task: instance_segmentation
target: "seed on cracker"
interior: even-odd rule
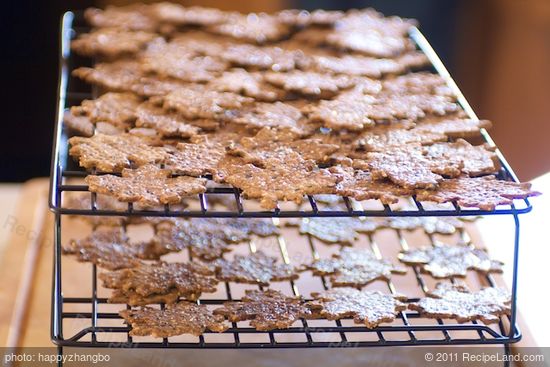
[[[298,274],[297,269],[290,265],[278,263],[278,258],[267,255],[261,251],[257,251],[248,255],[235,255],[234,260],[220,259],[215,261],[214,266],[216,270],[216,277],[222,281],[230,281],[240,283],[256,284],[268,286],[270,282],[274,281],[293,280],[298,278]]]
[[[300,233],[304,234],[308,234],[321,240],[328,243],[334,243],[342,245],[352,245],[358,239],[359,233],[370,233],[385,225],[382,221],[371,219],[362,220],[355,217],[338,217],[330,218],[320,217],[318,218],[305,218],[298,222]]]
[[[144,72],[153,73],[161,77],[171,77],[186,82],[206,82],[212,79],[227,68],[227,64],[221,60],[215,57],[207,55],[199,55],[193,49],[183,46],[176,42],[166,42],[161,39],[149,45],[142,58],[142,65]]]
[[[154,31],[157,26],[157,22],[148,13],[147,6],[142,4],[132,4],[134,5],[120,6],[108,6],[104,9],[88,8],[84,13],[85,18],[88,23],[94,27],[99,28],[116,28],[137,31]]]
[[[309,121],[322,123],[324,127],[336,130],[340,130],[345,129],[353,131],[361,131],[366,127],[374,125],[374,121],[369,116],[373,104],[375,100],[373,96],[361,96],[361,98],[344,98],[340,96],[332,100],[322,100],[315,106],[306,107],[305,110],[308,115]]]
[[[93,68],[87,67],[81,67],[73,71],[72,75],[79,78],[92,85],[96,85],[109,91],[118,91],[123,92],[130,91],[133,85],[139,82],[143,74],[141,68],[141,64],[135,60],[122,59],[111,62],[97,63]]]
[[[397,58],[376,58],[358,55],[345,55],[340,57],[330,56],[318,56],[314,57],[314,68],[322,72],[329,72],[338,74],[342,74],[364,76],[375,78],[379,78],[387,74],[399,74],[411,68],[416,68],[426,64],[427,60],[425,54],[413,52]]]
[[[330,275],[330,282],[333,287],[351,287],[360,288],[376,280],[390,280],[392,273],[404,274],[407,270],[393,264],[387,260],[376,257],[372,251],[363,249],[349,248],[344,248],[339,253],[334,255],[329,259],[324,259],[316,260],[306,266],[308,269],[312,270],[314,275],[323,276]]]
[[[288,104],[280,102],[276,102],[274,103],[258,103],[254,105],[249,109],[239,111],[229,120],[233,123],[242,125],[253,128],[259,129],[265,127],[270,127],[284,129],[289,129],[298,133],[303,133],[303,126],[298,122],[302,117],[300,110]]]
[[[345,287],[343,288],[337,288],[321,292],[311,293],[314,300],[307,303],[312,312],[330,320],[336,320],[344,318],[353,317],[355,323],[359,324],[363,324],[370,329],[377,327],[381,323],[394,321],[398,313],[406,309],[406,305],[401,302],[398,296],[384,294],[378,291],[369,291],[365,290],[361,291],[354,288]]]
[[[487,120],[459,119],[448,119],[444,118],[431,118],[420,121],[416,129],[421,132],[426,132],[439,134],[443,134],[450,138],[459,138],[476,137],[480,135],[481,133],[480,129],[487,129],[491,127],[491,122]]]
[[[249,69],[270,70],[277,72],[282,72],[291,70],[297,68],[305,59],[303,52],[299,51],[286,50],[278,47],[261,47],[245,44],[239,44],[235,45],[231,45],[221,52],[220,57],[234,65]]]
[[[458,139],[454,142],[450,143],[439,143],[428,146],[423,149],[425,157],[432,160],[454,160],[458,159],[462,161],[464,166],[461,171],[470,176],[478,176],[484,174],[490,174],[495,173],[498,169],[498,159],[495,153],[484,145],[474,146],[462,139]]]
[[[222,315],[232,322],[236,322],[250,320],[250,325],[259,331],[266,331],[278,329],[288,329],[293,323],[301,318],[310,317],[312,312],[306,307],[300,297],[288,297],[278,291],[269,289],[264,291],[254,290],[246,290],[246,294],[240,302],[225,302],[223,307],[216,309],[212,312],[216,315]]]
[[[309,12],[305,10],[291,9],[286,9],[277,13],[277,19],[282,23],[293,26],[302,27],[313,25],[318,26],[330,26],[340,19],[345,15],[342,11],[334,11],[319,9]]]
[[[100,28],[88,33],[80,35],[77,39],[71,42],[71,49],[80,55],[89,56],[104,56],[113,58],[124,55],[131,55],[138,52],[149,42],[158,36],[153,33],[138,31],[129,31],[113,28]]]
[[[268,82],[287,91],[321,98],[327,98],[336,95],[339,91],[353,87],[355,83],[354,79],[345,75],[336,76],[309,71],[290,71],[286,73],[269,72],[264,75],[264,79]]]
[[[204,26],[221,23],[225,20],[226,16],[224,12],[218,9],[196,6],[185,7],[179,4],[165,2],[161,2],[150,5],[150,11],[154,18],[163,23],[180,26],[193,25],[197,25]]]
[[[131,336],[152,336],[156,338],[165,338],[178,335],[189,334],[197,336],[201,335],[207,330],[215,332],[223,332],[229,328],[229,324],[225,322],[223,317],[218,315],[213,315],[211,311],[206,306],[184,301],[168,305],[163,309],[156,309],[149,307],[144,307],[139,309],[123,310],[119,313],[133,329],[129,332]]]
[[[163,97],[163,106],[168,109],[178,111],[183,117],[191,119],[213,119],[223,117],[232,110],[240,109],[244,104],[254,102],[251,98],[241,96],[237,94],[228,92],[218,92],[201,87],[196,86],[194,87],[182,88],[169,93]]]
[[[513,199],[524,199],[531,196],[536,196],[541,193],[531,190],[531,184],[527,183],[519,183],[508,181],[498,180],[493,176],[484,176],[476,178],[462,177],[454,179],[450,179],[440,182],[438,188],[434,190],[416,190],[417,200],[424,201],[432,201],[438,203],[457,202],[459,206],[468,207],[476,207],[483,210],[494,210],[497,205],[508,205],[513,203]]]
[[[83,101],[80,106],[75,106],[71,108],[71,113],[78,115],[85,115],[89,117],[91,121],[95,123],[100,122],[106,122],[115,126],[121,129],[128,129],[132,127],[133,123],[136,119],[135,110],[141,104],[141,99],[132,93],[117,93],[109,92],[96,99]]]
[[[431,94],[445,96],[455,98],[453,91],[448,86],[444,78],[438,74],[426,72],[420,72],[416,73],[411,73],[385,80],[383,83],[383,91],[395,94],[420,94],[418,95]]]
[[[421,228],[428,234],[451,234],[455,233],[457,228],[464,228],[464,222],[455,217],[393,217],[389,219],[389,227],[396,229],[411,231]]]
[[[362,200],[375,199],[379,200],[384,204],[389,204],[396,203],[400,197],[413,195],[413,190],[407,189],[399,186],[389,181],[383,180],[375,180],[370,172],[361,170],[354,170],[350,168],[338,167],[334,167],[329,170],[340,179],[336,187],[336,192],[338,195],[351,197],[357,200]]]
[[[83,239],[77,240],[72,240],[63,247],[63,253],[68,254],[75,255],[78,260],[84,262],[90,262],[102,268],[114,270],[138,266],[142,263],[137,259],[150,260],[157,260],[168,251],[149,242],[135,243],[131,243],[126,235],[118,228],[112,229],[103,229],[94,231],[91,235]]]
[[[279,22],[276,17],[263,13],[251,13],[246,15],[237,13],[233,13],[227,16],[226,21],[220,24],[214,25],[207,28],[211,32],[231,37],[240,40],[262,44],[266,42],[279,40],[287,36],[290,31],[289,27]]]
[[[303,159],[301,155],[293,150],[288,148],[279,150],[279,157],[265,161],[263,169],[251,164],[239,157],[226,157],[221,160],[218,169],[218,174],[215,178],[219,182],[224,182],[242,190],[244,197],[252,199],[260,199],[260,205],[265,209],[275,209],[279,200],[301,203],[305,195],[329,194],[333,193],[338,179],[327,170],[316,168],[313,161]]]
[[[257,72],[248,72],[243,69],[235,69],[225,72],[219,77],[209,83],[209,87],[220,92],[231,92],[244,95],[260,101],[274,101],[285,98],[285,94],[282,90],[275,88],[264,82],[261,74]]]
[[[152,165],[145,165],[135,170],[127,169],[122,169],[122,177],[111,175],[100,175],[102,176],[91,175],[87,176],[85,180],[89,187],[89,191],[116,197],[119,200],[125,202],[135,202],[146,205],[175,204],[181,203],[184,197],[198,194],[206,191],[206,179],[181,176],[170,178],[171,172],[168,170],[160,169]]]
[[[145,305],[154,300],[162,300],[166,303],[174,303],[180,297],[193,301],[199,298],[203,292],[210,293],[215,292],[218,281],[213,277],[210,270],[202,266],[192,263],[173,263],[160,262],[151,264],[142,264],[136,267],[109,272],[98,275],[106,288],[114,289],[115,291],[109,301],[113,303],[126,303],[132,306]]]
[[[224,148],[222,144],[216,143],[201,144],[179,143],[176,149],[167,149],[167,156],[165,160],[165,164],[166,168],[177,174],[182,174],[192,176],[199,176],[207,174],[216,174],[218,163],[224,155]]]
[[[404,263],[410,265],[420,265],[422,271],[430,274],[436,278],[447,278],[455,276],[465,277],[468,270],[475,270],[483,273],[502,272],[502,264],[504,263],[490,259],[486,252],[469,246],[461,245],[450,245],[444,244],[433,247],[426,247],[419,249],[414,249],[404,252],[399,255],[399,259]]]
[[[80,166],[90,169],[95,168],[100,171],[105,172],[119,172],[124,168],[134,165],[139,166],[151,163],[159,163],[165,158],[166,154],[162,149],[147,145],[145,140],[138,137],[126,134],[112,136],[103,134],[97,134],[89,138],[83,137],[74,137],[69,140],[70,147],[69,154],[74,157],[78,158]]]
[[[434,291],[428,293],[429,297],[423,298],[418,302],[409,304],[409,309],[418,311],[423,317],[436,318],[447,318],[454,319],[461,323],[477,320],[479,320],[486,324],[495,323],[499,321],[500,316],[511,314],[511,296],[507,290],[500,288],[485,288],[476,292],[470,292],[465,285],[455,285],[447,283],[439,283],[436,287]]]
[[[278,229],[271,221],[260,219],[252,219],[244,220],[229,218],[194,218],[187,220],[181,220],[162,222],[156,225],[154,241],[174,251],[179,251],[188,247],[193,255],[207,261],[211,261],[220,257],[226,252],[230,250],[229,245],[251,239],[252,234],[264,237],[274,235],[278,233]]]
[[[169,113],[149,102],[145,102],[136,107],[135,113],[136,119],[135,125],[138,127],[153,128],[160,134],[161,137],[173,137],[188,138],[199,133],[199,128],[189,124],[177,114]]]

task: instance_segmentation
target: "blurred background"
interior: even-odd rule
[[[462,90],[480,117],[492,120],[495,124],[491,134],[522,180],[529,180],[550,170],[550,0],[304,0],[300,1],[282,0],[244,1],[203,0],[199,1],[179,1],[185,5],[201,5],[246,12],[275,11],[285,8],[324,9],[340,9],[373,7],[387,15],[396,15],[418,19],[425,34],[447,66]],[[64,0],[36,1],[25,0],[4,2],[1,10],[2,44],[2,110],[3,126],[0,136],[0,182],[26,180],[33,177],[49,175],[51,143],[55,118],[59,20],[63,11],[110,4],[123,5],[133,1],[94,1]]]

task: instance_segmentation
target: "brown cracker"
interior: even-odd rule
[[[470,293],[466,287],[462,285],[454,285],[447,283],[439,283],[434,290],[428,294],[429,298],[423,298],[418,302],[409,304],[409,309],[418,311],[423,317],[438,318],[448,318],[455,319],[461,323],[467,322],[475,320],[479,320],[486,324],[499,322],[500,316],[510,314],[511,296],[507,290],[500,288],[485,288],[476,292]]]
[[[384,92],[395,94],[413,94],[422,95],[429,94],[445,96],[452,98],[456,98],[454,92],[448,87],[447,82],[443,77],[438,74],[427,72],[419,72],[417,73],[411,73],[385,80],[383,83],[383,88]]]
[[[469,246],[461,245],[451,245],[444,244],[434,247],[426,247],[419,249],[413,249],[399,254],[399,259],[404,263],[410,265],[419,265],[422,271],[430,274],[436,278],[447,278],[455,276],[464,277],[467,275],[467,270],[475,270],[483,273],[502,272],[502,262],[491,260],[486,252]]]
[[[108,301],[115,303],[126,303],[132,306],[145,305],[156,299],[163,299],[168,303],[174,303],[180,297],[194,301],[204,292],[210,293],[215,292],[218,281],[211,276],[212,272],[204,267],[191,263],[174,263],[158,262],[151,264],[142,264],[133,268],[119,270],[100,274],[100,278],[103,282],[104,287],[116,290]]]
[[[240,302],[225,302],[223,307],[214,310],[213,314],[225,316],[229,321],[234,322],[250,320],[250,325],[259,331],[266,331],[280,329],[287,329],[296,321],[302,318],[311,316],[311,312],[304,304],[300,297],[288,297],[278,291],[269,289],[264,291],[254,290],[246,290],[246,294]]]
[[[406,309],[406,306],[393,295],[389,295],[376,291],[358,290],[354,288],[337,288],[321,292],[311,293],[314,300],[307,303],[308,307],[315,313],[330,320],[337,320],[342,318],[353,317],[355,323],[359,324],[363,324],[370,329],[377,327],[380,323],[387,322],[392,322],[396,317],[398,313]]]
[[[119,91],[123,92],[131,90],[133,85],[138,82],[143,75],[140,63],[136,60],[132,59],[122,59],[107,63],[105,62],[95,64],[94,68],[86,67],[81,67],[73,71],[72,75],[81,79],[91,84],[96,85],[110,91]]]
[[[457,228],[464,228],[464,223],[459,218],[453,217],[393,217],[389,219],[389,227],[396,229],[411,231],[421,228],[428,234],[451,234],[455,233]]]
[[[226,13],[218,9],[196,6],[185,7],[179,4],[165,2],[161,2],[150,5],[150,13],[154,18],[162,23],[180,26],[186,26],[190,25],[195,26],[206,26],[223,22],[226,17]]]
[[[531,190],[531,184],[527,183],[520,183],[498,180],[493,176],[482,176],[484,177],[473,178],[463,177],[445,180],[439,183],[439,187],[435,190],[417,190],[416,194],[419,201],[433,201],[439,203],[443,203],[455,201],[461,206],[468,207],[476,207],[483,210],[494,210],[497,205],[503,205],[512,204],[514,199],[523,199],[532,196],[538,196],[540,193]]]
[[[281,11],[276,14],[278,20],[285,24],[297,27],[314,26],[332,26],[337,21],[341,19],[344,15],[343,11],[333,10],[335,11],[319,9],[309,12],[305,10],[293,9],[287,9]]]
[[[135,110],[141,104],[141,99],[137,96],[131,93],[118,93],[110,92],[100,96],[99,98],[91,100],[84,100],[80,106],[75,106],[71,108],[71,112],[75,115],[85,115],[89,117],[91,121],[95,123],[100,122],[106,122],[120,129],[126,130],[132,127],[136,117]]]
[[[207,29],[211,32],[231,37],[240,40],[262,44],[266,42],[279,40],[288,35],[290,31],[289,27],[277,21],[277,17],[263,13],[250,13],[246,15],[237,13],[233,13],[227,16],[226,21],[220,24],[209,26]]]
[[[355,217],[340,217],[328,218],[320,217],[318,218],[305,218],[298,222],[300,233],[304,234],[308,234],[325,242],[330,243],[334,243],[342,245],[353,245],[358,238],[359,233],[370,233],[383,226],[384,222],[371,219],[362,220]]]
[[[359,170],[354,170],[350,168],[335,167],[330,170],[339,177],[339,182],[336,187],[336,192],[338,195],[351,197],[357,200],[362,200],[375,199],[379,200],[384,204],[396,203],[401,196],[411,196],[413,191],[396,185],[389,181],[383,180],[374,180],[370,172]]]
[[[136,127],[152,128],[156,130],[161,137],[173,137],[188,138],[199,133],[200,129],[185,122],[186,121],[177,114],[173,113],[168,113],[161,108],[149,102],[145,102],[136,107],[135,113],[136,119],[135,123]]]
[[[220,57],[231,64],[249,69],[270,70],[277,72],[282,72],[292,70],[299,67],[306,59],[302,51],[296,50],[288,50],[278,47],[273,47],[269,46],[261,47],[245,44],[237,44],[229,46],[221,52]]]
[[[179,89],[162,96],[163,100],[163,106],[168,109],[178,111],[183,117],[191,119],[211,119],[222,118],[231,112],[227,110],[236,110],[241,108],[246,104],[254,101],[250,98],[241,96],[237,94],[228,92],[219,92],[211,90],[198,86]]]
[[[293,92],[312,97],[327,98],[332,97],[342,90],[352,88],[355,84],[354,78],[344,75],[338,75],[336,76],[309,71],[290,71],[286,73],[269,72],[264,75],[264,80],[270,83],[289,92]]]
[[[261,251],[246,255],[236,255],[232,260],[222,259],[217,260],[213,263],[216,270],[216,277],[221,281],[230,281],[240,283],[256,284],[266,286],[273,281],[293,280],[298,278],[298,272],[293,266],[286,264],[278,264],[276,257],[269,256]]]
[[[279,89],[273,87],[263,81],[262,75],[258,72],[249,72],[243,69],[234,69],[225,72],[219,77],[213,80],[209,83],[209,87],[220,92],[232,92],[253,98],[259,101],[266,101],[270,102],[283,99],[285,96],[285,92]]]
[[[481,135],[480,129],[487,129],[492,126],[491,122],[487,120],[479,120],[469,119],[453,118],[449,119],[444,117],[434,118],[433,117],[421,120],[416,127],[417,130],[423,132],[427,132],[445,135],[450,138],[459,138],[476,137]]]
[[[156,21],[148,13],[148,9],[146,5],[140,4],[132,4],[134,5],[120,6],[107,6],[104,10],[95,8],[88,8],[84,13],[85,18],[90,25],[99,28],[117,28],[136,31],[154,31],[158,25]]]
[[[146,141],[138,137],[127,134],[113,136],[101,134],[97,134],[89,138],[83,137],[74,137],[69,140],[70,147],[69,154],[74,157],[78,158],[80,166],[90,169],[95,168],[100,171],[107,172],[119,172],[124,168],[134,165],[140,166],[150,163],[157,163],[162,161],[165,157],[166,153],[159,148],[147,145]]]
[[[152,165],[145,165],[135,170],[127,169],[122,169],[122,177],[111,175],[100,175],[102,176],[91,175],[87,176],[85,180],[89,187],[89,191],[107,195],[114,196],[119,200],[125,202],[135,202],[146,205],[175,204],[181,203],[184,197],[206,192],[206,179],[202,179],[182,176],[171,178],[171,171],[160,169]]]
[[[265,127],[269,127],[285,129],[289,129],[297,133],[303,133],[303,125],[299,123],[302,117],[301,111],[291,105],[280,102],[273,103],[256,103],[249,109],[245,109],[237,112],[230,120],[232,123],[239,124],[252,128],[259,129]]]
[[[197,336],[202,335],[207,329],[214,332],[223,332],[229,328],[229,324],[227,324],[222,316],[213,315],[207,306],[189,302],[182,301],[177,303],[168,305],[163,309],[155,309],[148,307],[144,307],[139,309],[123,310],[119,313],[133,329],[129,332],[131,336],[152,336],[156,338],[164,338],[184,334],[189,334]]]
[[[423,149],[424,156],[429,159],[434,160],[459,160],[463,162],[463,166],[460,171],[470,176],[478,176],[484,174],[492,174],[497,172],[498,168],[498,159],[495,153],[485,145],[474,146],[462,139],[459,139],[451,143],[439,143],[428,146]]]
[[[344,248],[339,253],[334,255],[329,259],[322,259],[316,260],[306,266],[308,269],[312,270],[314,275],[323,276],[330,275],[330,280],[332,287],[351,287],[360,288],[376,280],[390,280],[392,273],[404,274],[406,270],[394,264],[387,260],[377,258],[373,252],[368,250],[353,248]]]
[[[195,144],[183,143],[178,143],[176,149],[167,149],[168,154],[165,163],[166,168],[177,174],[182,174],[192,176],[199,176],[207,174],[216,174],[218,163],[224,155],[224,148],[222,144],[216,143]]]
[[[78,261],[86,262],[90,262],[102,268],[114,270],[138,266],[142,263],[137,259],[152,260],[157,260],[168,251],[149,242],[135,243],[131,243],[123,231],[119,228],[95,230],[91,235],[83,239],[77,240],[72,240],[67,244],[63,246],[63,253],[68,254],[75,255]]]
[[[135,54],[145,47],[146,44],[154,39],[157,35],[153,33],[138,31],[129,31],[113,28],[101,28],[81,35],[76,39],[71,42],[71,49],[80,55],[89,56],[102,56],[110,58]]]

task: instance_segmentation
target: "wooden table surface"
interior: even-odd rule
[[[0,345],[11,343],[18,346],[51,346],[50,335],[50,312],[53,241],[53,215],[47,211],[47,179],[36,179],[24,184],[20,189],[19,202],[13,215],[16,221],[11,223],[11,235],[0,261],[0,312]],[[542,271],[524,262],[543,263],[548,257],[542,259],[536,256],[538,248],[545,246],[532,240],[526,232],[539,233],[543,230],[550,233],[548,226],[539,226],[540,220],[534,219],[530,221],[523,219],[533,215],[522,216],[523,232],[522,237],[531,239],[529,243],[522,245],[520,272],[520,311],[527,310],[527,324],[520,314],[520,323],[524,337],[518,345],[523,346],[549,345],[542,332],[549,329],[549,325],[542,325],[536,311],[540,304],[532,299],[540,294],[534,286],[541,278],[541,271],[548,272],[547,267]],[[359,365],[366,354],[359,349],[355,351],[317,351],[301,350],[300,355],[301,365],[330,365],[330,360],[339,365]],[[495,257],[507,261],[504,249],[509,250],[510,246],[501,244],[510,239],[492,218],[483,220],[479,225],[484,242]],[[190,362],[195,361],[201,365],[206,353],[209,361],[223,363],[227,356],[235,355],[240,356],[239,351],[185,351],[186,360]],[[263,361],[275,359],[282,363],[290,351],[263,352],[256,360],[254,352],[242,354],[245,358],[242,362]],[[546,209],[542,208],[540,199],[533,200],[538,215],[548,214],[550,206],[546,201]],[[177,351],[162,351],[165,357],[173,352],[177,361]],[[78,274],[76,274],[74,287],[78,287]],[[537,333],[534,339],[529,330],[533,330]],[[280,365],[276,363],[268,363],[269,366]],[[295,357],[289,357],[289,360],[296,361]],[[539,186],[539,190],[549,191]]]

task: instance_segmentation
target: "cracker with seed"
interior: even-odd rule
[[[398,296],[384,294],[378,291],[369,291],[365,290],[361,291],[354,288],[345,287],[319,292],[311,293],[314,300],[307,303],[312,312],[330,320],[336,320],[349,317],[353,317],[354,322],[358,324],[363,324],[370,329],[376,328],[381,323],[394,321],[397,315],[402,311],[406,309],[406,305],[401,302]]]
[[[176,90],[162,97],[164,108],[177,111],[184,117],[190,119],[210,119],[223,118],[233,110],[241,109],[245,104],[252,103],[253,99],[228,92],[218,92],[199,86],[194,86]]]
[[[411,231],[421,228],[428,234],[441,234],[446,235],[455,233],[457,229],[464,228],[464,222],[455,217],[393,217],[389,219],[389,228]]]
[[[156,309],[149,307],[143,307],[139,309],[123,310],[119,312],[120,316],[130,325],[132,329],[129,334],[132,336],[151,336],[157,338],[165,338],[185,334],[200,336],[207,330],[221,333],[228,329],[230,325],[225,322],[223,317],[218,315],[213,315],[211,311],[206,306],[184,301],[168,305],[163,309]]]
[[[317,26],[331,26],[343,17],[344,13],[341,11],[335,11],[319,9],[309,12],[305,10],[291,9],[287,9],[281,11],[276,14],[278,21],[282,22],[282,23],[296,27]]]
[[[369,169],[374,179],[383,179],[387,178],[396,184],[407,189],[422,188],[435,188],[443,179],[442,175],[449,177],[455,177],[459,176],[463,167],[463,161],[456,157],[441,157],[437,160],[430,160],[423,156],[418,145],[414,144],[410,144],[399,148],[396,147],[385,152],[375,152],[367,153],[366,157],[366,161],[356,160],[353,164],[354,168],[363,169]]]
[[[178,143],[176,149],[167,149],[167,156],[165,160],[165,164],[166,168],[171,170],[173,173],[187,175],[196,177],[207,174],[216,174],[217,168],[219,162],[225,153],[223,145],[218,143],[195,144],[185,143]]]
[[[227,156],[221,160],[218,169],[218,173],[215,178],[218,182],[227,183],[242,190],[244,197],[251,199],[259,199],[262,207],[266,209],[276,209],[278,201],[293,201],[299,204],[305,195],[328,194],[333,193],[338,179],[327,170],[317,168],[313,161],[306,160],[297,152],[288,148],[282,148],[274,152],[278,156],[264,161],[264,167],[258,167],[253,164],[248,163],[240,157]]]
[[[336,217],[332,218],[322,217],[316,218],[305,218],[294,224],[299,226],[300,233],[304,234],[308,234],[326,243],[335,243],[341,245],[352,245],[358,239],[359,233],[371,233],[385,224],[381,221],[370,219],[361,220],[355,217]]]
[[[227,16],[225,22],[207,27],[207,30],[213,33],[231,37],[239,40],[261,44],[268,42],[280,40],[285,37],[290,33],[290,27],[278,21],[276,17],[263,13],[251,13],[246,15],[237,13],[232,13]]]
[[[459,160],[463,162],[463,166],[460,171],[470,176],[477,176],[485,174],[493,174],[497,172],[498,168],[498,156],[490,149],[484,145],[474,146],[462,139],[458,139],[454,142],[450,143],[438,143],[423,148],[423,153],[426,158],[433,161],[452,160]]]
[[[260,129],[266,127],[282,129],[288,129],[301,135],[304,131],[303,125],[300,121],[303,116],[299,109],[296,108],[289,104],[278,102],[274,103],[256,103],[249,109],[245,109],[237,112],[234,117],[231,117],[230,121],[235,124],[243,125],[251,128]]]
[[[139,97],[131,93],[118,93],[110,92],[100,96],[99,98],[91,100],[84,100],[80,106],[72,106],[71,113],[75,115],[86,115],[93,123],[102,122],[106,122],[115,126],[123,130],[127,130],[131,128],[136,118],[136,109],[142,102]]]
[[[308,116],[308,120],[313,123],[321,123],[324,127],[336,130],[341,130],[346,129],[352,131],[360,131],[367,127],[374,125],[374,121],[369,116],[375,98],[371,96],[361,96],[358,98],[352,98],[340,96],[332,100],[323,100],[314,106],[307,106],[304,110]]]
[[[244,220],[229,218],[192,218],[188,220],[180,220],[163,222],[156,225],[154,241],[174,251],[179,251],[188,247],[193,255],[207,261],[214,260],[222,256],[224,252],[230,251],[230,245],[236,243],[251,239],[253,234],[263,237],[278,234],[278,229],[273,223],[267,220],[259,219],[252,219]]]
[[[171,171],[159,168],[152,165],[144,165],[137,169],[122,169],[122,177],[111,175],[88,175],[85,180],[89,187],[89,191],[116,197],[119,201],[126,202],[134,202],[146,205],[177,204],[181,202],[186,197],[202,193],[206,191],[206,179],[181,176],[171,177]]]
[[[200,83],[210,81],[227,68],[227,64],[222,60],[210,55],[199,55],[195,50],[177,42],[166,42],[161,39],[157,42],[151,43],[142,56],[142,68],[147,73],[153,73],[162,78],[174,78],[186,82]]]
[[[416,73],[411,73],[385,80],[383,83],[383,88],[384,92],[395,94],[411,94],[424,95],[429,94],[445,96],[452,98],[456,98],[454,92],[449,88],[445,79],[438,74],[426,72],[420,72]]]
[[[420,132],[426,132],[438,134],[442,134],[450,138],[461,138],[476,137],[481,135],[481,129],[489,129],[492,125],[490,121],[486,120],[480,120],[457,118],[450,119],[443,117],[437,118],[429,118],[421,120],[415,129]]]
[[[83,239],[77,240],[72,240],[63,247],[63,254],[75,255],[78,261],[85,262],[90,262],[102,268],[113,270],[136,267],[143,263],[138,259],[149,260],[158,260],[160,257],[168,252],[166,249],[149,242],[135,243],[131,243],[126,235],[118,228],[113,229],[108,229],[96,230],[89,236]]]
[[[454,319],[461,323],[477,320],[479,320],[485,324],[497,323],[502,315],[510,315],[511,311],[511,296],[507,290],[500,288],[484,288],[476,292],[470,292],[465,285],[455,285],[447,283],[439,283],[434,290],[428,293],[429,297],[423,298],[419,301],[408,305],[409,309],[417,311],[424,317],[435,318],[445,318]]]
[[[310,71],[290,71],[286,73],[269,72],[264,75],[264,79],[268,82],[287,91],[296,93],[311,97],[328,98],[338,94],[339,91],[351,88],[355,85],[354,79],[345,75],[338,75],[334,76]]]
[[[133,85],[139,82],[143,75],[140,62],[133,59],[123,59],[110,62],[97,63],[93,68],[87,67],[81,67],[74,70],[72,75],[90,84],[98,86],[106,90],[110,91],[127,92],[131,90]]]
[[[135,31],[154,31],[157,27],[157,23],[154,18],[150,16],[147,5],[141,4],[132,4],[134,5],[120,6],[107,6],[105,9],[89,8],[84,12],[84,16],[87,22],[94,27],[99,28],[117,28]]]
[[[150,5],[150,12],[153,17],[164,24],[169,24],[179,26],[205,26],[222,23],[226,17],[226,13],[218,9],[196,6],[185,7],[179,4],[165,2],[161,2]]]
[[[321,72],[328,72],[336,74],[344,74],[358,76],[365,76],[375,78],[380,78],[384,75],[391,74],[400,74],[412,68],[417,68],[427,64],[428,61],[425,55],[419,52],[412,52],[396,58],[376,58],[358,55],[344,55],[339,57],[333,56],[314,56],[313,61],[313,68]]]
[[[168,137],[189,138],[199,133],[200,129],[195,126],[189,124],[177,114],[173,113],[168,113],[161,108],[149,102],[145,102],[136,107],[135,113],[136,119],[135,123],[136,127],[153,128],[162,137]]]
[[[103,172],[119,172],[124,168],[130,167],[134,165],[139,166],[151,163],[159,163],[166,157],[166,153],[162,149],[148,145],[144,139],[128,134],[114,135],[97,134],[89,138],[85,137],[73,137],[69,139],[70,148],[69,153],[71,156],[78,159],[80,166],[90,169],[94,168]]]
[[[417,190],[416,193],[418,201],[432,201],[438,203],[457,202],[459,206],[468,207],[475,207],[484,210],[494,210],[497,205],[509,205],[513,203],[513,199],[524,199],[528,197],[540,195],[541,193],[531,190],[531,183],[519,183],[508,181],[498,180],[493,176],[484,176],[476,178],[463,177],[445,180],[439,183],[438,189],[432,190]]]
[[[216,277],[221,281],[228,281],[240,283],[255,284],[266,286],[273,281],[294,280],[299,277],[297,269],[291,265],[278,263],[278,258],[267,255],[261,251],[257,251],[248,255],[236,255],[232,260],[222,259],[216,260],[213,265],[216,270]]]
[[[170,78],[160,78],[156,76],[143,76],[133,82],[130,86],[130,90],[134,93],[142,97],[150,98],[151,97],[160,97],[165,95],[171,92],[185,87],[187,83],[181,81],[176,79]]]
[[[64,126],[71,130],[75,134],[80,136],[89,137],[93,136],[95,129],[94,125],[88,116],[82,115],[75,115],[69,111],[65,111],[63,117],[63,122]]]
[[[246,290],[245,296],[240,301],[236,301],[225,302],[223,307],[216,309],[212,312],[216,315],[222,315],[232,322],[236,322],[250,320],[250,325],[259,331],[265,331],[289,328],[293,323],[301,318],[307,318],[311,316],[311,311],[305,306],[301,297],[288,297],[278,291],[269,289],[264,291],[256,290]]]
[[[410,196],[414,193],[412,190],[401,187],[387,180],[375,180],[370,172],[361,170],[354,170],[350,168],[336,167],[331,167],[331,172],[340,179],[336,187],[336,194],[343,196],[351,197],[357,200],[362,200],[375,199],[379,200],[384,204],[390,204],[398,202],[399,197]]]
[[[174,263],[159,262],[151,264],[142,264],[136,267],[99,274],[100,278],[103,282],[104,287],[115,290],[109,301],[113,303],[126,303],[132,306],[136,306],[159,302],[174,303],[180,297],[193,301],[197,300],[203,292],[210,293],[215,292],[218,282],[212,275],[211,271],[205,267],[192,263]]]
[[[111,58],[127,55],[132,55],[137,53],[144,48],[144,46],[158,36],[154,33],[139,31],[129,31],[113,28],[99,28],[88,33],[80,35],[79,37],[71,42],[71,49],[81,55],[91,57],[100,56]]]
[[[339,253],[334,255],[329,259],[322,259],[316,260],[306,266],[314,275],[323,276],[330,275],[330,282],[333,287],[349,287],[360,288],[376,280],[390,280],[392,274],[405,274],[407,270],[385,259],[378,258],[372,251],[368,250],[352,248],[344,248]]]
[[[275,72],[282,72],[292,70],[299,67],[306,59],[302,51],[294,50],[287,50],[282,48],[266,46],[262,47],[246,44],[231,45],[225,49],[220,53],[220,57],[233,65],[248,69],[263,70],[271,70]]]
[[[209,87],[220,92],[232,92],[256,99],[254,100],[271,102],[284,99],[286,93],[282,90],[274,87],[264,82],[262,75],[258,72],[249,72],[243,69],[234,69],[229,71],[225,71],[221,76],[213,80],[209,83]]]
[[[404,263],[410,265],[420,265],[420,270],[431,275],[436,278],[447,278],[455,276],[462,277],[466,276],[468,270],[474,270],[484,273],[501,273],[503,263],[495,260],[490,259],[489,255],[484,251],[469,246],[444,244],[439,246],[414,249],[399,254],[399,259]]]
[[[350,157],[359,158],[366,152],[373,151],[386,151],[390,148],[395,147],[401,147],[406,144],[413,144],[428,145],[437,142],[443,142],[447,141],[447,136],[442,133],[429,131],[417,128],[414,123],[406,122],[397,122],[399,123],[383,124],[377,125],[371,128],[367,129],[354,139],[352,143],[353,148],[359,150]]]

